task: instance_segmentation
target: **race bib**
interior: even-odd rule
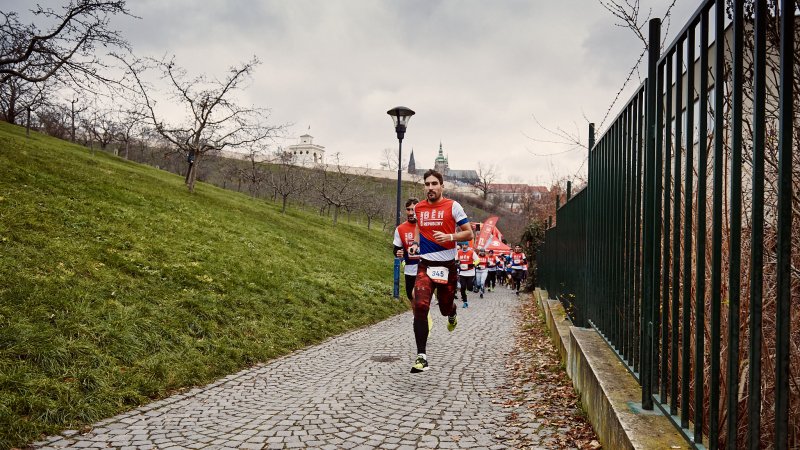
[[[465,271],[469,269],[469,265],[467,264],[460,264],[460,270]]]
[[[445,284],[448,282],[449,270],[447,267],[427,267],[427,275],[432,281],[436,283]]]

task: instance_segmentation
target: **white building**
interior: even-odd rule
[[[299,143],[285,148],[286,152],[292,155],[293,160],[299,165],[310,167],[325,163],[325,147],[319,145],[313,144],[313,137],[307,133],[299,137]]]

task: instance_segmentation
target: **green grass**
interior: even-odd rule
[[[282,215],[278,206],[200,183],[194,195],[187,192],[181,177],[151,168],[36,134],[26,139],[23,129],[0,122],[0,448],[23,445],[42,436],[96,421],[164,396],[177,389],[203,383],[349,330],[370,324],[406,310],[407,304],[391,299],[391,246],[388,234],[342,223],[333,228],[329,219],[297,211]]]

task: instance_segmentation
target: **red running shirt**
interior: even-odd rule
[[[408,250],[414,240],[414,234],[416,225],[409,222],[405,221],[396,228],[394,236],[393,245],[397,247],[402,247],[404,252],[403,256],[405,261],[405,265],[404,274],[409,275],[417,275],[417,265],[420,259],[419,255],[409,255]]]
[[[456,257],[456,242],[452,241],[441,243],[436,242],[433,236],[434,231],[450,234],[457,232],[459,226],[468,223],[469,221],[461,205],[456,201],[442,197],[440,201],[433,204],[426,200],[416,204],[415,209],[419,231],[419,244],[421,259],[431,261],[453,261]]]

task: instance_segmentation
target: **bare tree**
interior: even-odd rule
[[[0,119],[13,124],[19,123],[18,118],[27,112],[32,111],[45,104],[47,100],[48,93],[51,92],[53,83],[44,82],[40,83],[32,83],[16,78],[14,78],[0,84]]]
[[[316,190],[324,204],[328,208],[333,208],[333,225],[337,224],[340,211],[343,208],[347,209],[353,207],[357,202],[361,201],[363,195],[366,190],[365,186],[358,181],[365,175],[361,174],[348,173],[340,161],[339,155],[337,153],[334,157],[335,164],[320,166],[319,177],[316,181],[315,186]]]
[[[70,111],[62,104],[46,104],[37,111],[37,116],[40,127],[40,131],[63,140],[67,140],[71,138],[70,119]]]
[[[400,166],[402,171],[406,170],[408,166],[408,162],[399,161],[399,148],[384,148],[382,154],[381,159],[379,163],[380,167],[385,170],[391,170],[396,171],[398,167],[398,162],[400,162]]]
[[[0,85],[14,78],[36,83],[55,77],[75,83],[108,82],[112,80],[103,76],[98,69],[105,66],[96,52],[97,48],[119,48],[128,49],[128,43],[115,31],[109,27],[111,17],[117,15],[130,15],[123,0],[72,0],[59,11],[51,8],[44,8],[38,5],[31,11],[36,18],[48,23],[43,29],[36,23],[24,24],[20,22],[18,12],[0,12]]]
[[[119,125],[110,111],[97,107],[91,117],[84,118],[82,121],[82,126],[91,140],[91,142],[97,142],[102,150],[106,150],[109,144],[116,140],[117,136],[120,131]]]
[[[282,204],[281,212],[285,213],[289,197],[290,197],[308,188],[309,181],[306,170],[294,164],[293,155],[279,150],[275,155],[273,167],[267,178],[267,182],[277,196],[280,196]]]
[[[129,160],[129,150],[137,135],[141,134],[146,118],[146,116],[140,111],[132,108],[124,110],[117,111],[117,116],[118,130],[116,140],[123,144],[123,157]]]
[[[242,179],[246,180],[249,184],[248,189],[250,192],[251,196],[256,197],[261,189],[261,185],[267,180],[267,175],[264,169],[264,156],[265,152],[263,148],[257,147],[250,147],[246,156],[246,163],[240,170]]]
[[[134,79],[150,121],[157,132],[181,152],[187,155],[189,166],[186,178],[186,183],[190,192],[194,191],[197,168],[204,155],[209,152],[217,152],[226,148],[248,148],[276,135],[282,126],[269,126],[263,122],[268,116],[268,109],[241,106],[234,99],[235,93],[244,88],[244,84],[251,76],[259,61],[255,58],[230,68],[225,78],[220,80],[202,75],[190,77],[185,70],[176,66],[174,60],[162,61],[148,60],[167,82],[172,99],[186,109],[186,115],[181,123],[165,123],[164,117],[156,109],[156,102],[139,74],[148,67],[140,61],[131,63],[119,58],[129,68],[129,74]]]
[[[393,202],[393,199],[389,198],[385,195],[369,195],[360,202],[360,211],[366,216],[368,229],[371,229],[371,225],[374,219],[379,218],[387,212],[394,210],[391,206]]]
[[[479,161],[477,172],[479,180],[474,184],[475,188],[480,194],[485,201],[488,200],[488,196],[492,193],[492,184],[497,180],[499,173],[496,165]]]

